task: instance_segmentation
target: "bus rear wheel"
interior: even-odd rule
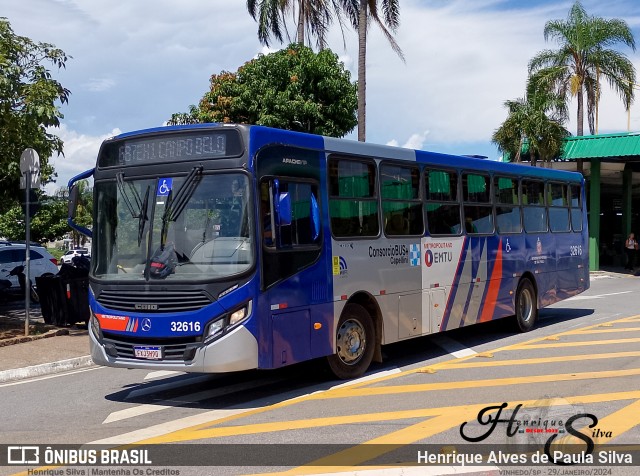
[[[527,332],[534,328],[538,315],[537,302],[537,298],[535,288],[529,279],[525,278],[519,283],[516,294],[515,311],[515,322],[519,331],[523,332]]]
[[[365,308],[357,304],[347,304],[339,320],[336,332],[336,353],[327,357],[330,370],[339,379],[352,379],[363,375],[369,367],[373,358],[375,347],[375,332],[372,320]]]

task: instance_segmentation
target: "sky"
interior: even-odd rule
[[[119,133],[163,125],[175,112],[186,112],[190,104],[196,104],[208,89],[210,75],[234,70],[259,54],[270,52],[257,39],[257,24],[247,12],[245,0],[0,0],[0,16],[8,18],[15,33],[39,42],[51,43],[71,56],[64,70],[51,69],[53,76],[72,92],[68,103],[60,108],[64,116],[61,127],[52,131],[64,140],[65,156],[51,158],[58,175],[57,183],[47,186],[48,193],[66,185],[71,177],[94,166],[101,141]],[[367,50],[367,142],[394,145],[453,154],[475,154],[497,159],[500,155],[490,137],[506,118],[505,101],[523,97],[529,60],[542,49],[557,49],[557,43],[544,41],[543,31],[546,21],[566,18],[573,1],[525,0],[400,0],[400,26],[395,37],[405,56],[405,63],[395,54],[375,24],[371,26]],[[640,78],[640,2],[636,0],[582,0],[588,15],[625,20],[635,35],[638,51],[620,47],[636,67]],[[640,90],[628,116],[617,94],[604,88],[599,111],[599,133],[626,132],[629,118],[631,131],[640,131]],[[331,30],[328,43],[350,72],[353,82],[357,77],[357,33],[346,29],[344,37],[337,26]],[[565,126],[575,135],[575,102],[570,105],[571,121]],[[271,51],[285,46],[276,42]],[[355,131],[345,137],[356,140]]]

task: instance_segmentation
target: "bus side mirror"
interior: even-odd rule
[[[68,219],[74,220],[76,216],[78,197],[79,190],[77,185],[73,184],[69,190],[68,207]]]
[[[90,169],[70,179],[68,185],[69,189],[68,210],[67,222],[69,226],[78,232],[88,237],[92,237],[92,231],[89,229],[75,223],[74,218],[75,220],[78,205],[79,195],[79,189],[76,183],[80,180],[86,179],[93,176],[95,169]]]

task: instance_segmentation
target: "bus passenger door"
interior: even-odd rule
[[[268,310],[271,317],[269,326],[264,329],[270,337],[271,352],[269,352],[272,363],[264,365],[275,368],[303,361],[321,355],[327,355],[331,350],[331,326],[328,318],[333,316],[323,310],[330,306],[327,285],[328,266],[320,260],[322,241],[319,214],[317,182],[304,178],[279,176],[263,179],[260,185],[261,263],[262,310]]]

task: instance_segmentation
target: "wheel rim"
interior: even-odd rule
[[[523,322],[528,323],[532,319],[533,313],[533,301],[532,294],[530,290],[526,288],[521,290],[519,304],[520,316]]]
[[[352,365],[358,362],[364,353],[366,346],[366,332],[358,320],[348,319],[339,327],[337,335],[337,354],[343,363],[348,365]]]

